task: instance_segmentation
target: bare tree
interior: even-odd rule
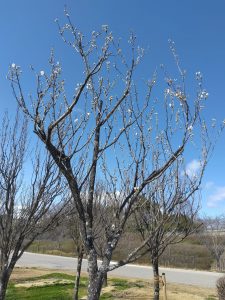
[[[10,276],[16,263],[35,238],[50,228],[58,221],[60,212],[62,209],[61,200],[61,181],[59,176],[59,172],[55,169],[52,159],[48,158],[42,159],[37,154],[33,166],[33,175],[30,182],[26,179],[24,171],[24,163],[27,151],[27,120],[20,121],[18,114],[14,125],[10,127],[10,123],[6,115],[3,120],[1,128],[0,139],[0,236],[0,300],[5,299],[6,290]],[[56,198],[59,203],[54,204]]]
[[[199,207],[198,192],[205,166],[206,160],[203,160],[200,168],[196,174],[188,174],[183,167],[183,161],[178,159],[160,178],[156,180],[148,187],[148,191],[139,203],[136,211],[135,212],[135,217],[138,231],[141,235],[142,239],[145,240],[149,237],[149,242],[145,245],[149,250],[151,263],[153,267],[154,279],[154,300],[159,300],[159,293],[160,289],[159,282],[159,259],[169,245],[181,242],[189,235],[196,231],[200,225],[197,221],[197,215]]]
[[[14,64],[10,67],[9,76],[14,94],[21,108],[33,123],[35,132],[51,155],[59,169],[67,181],[79,219],[79,228],[84,249],[88,259],[89,282],[88,287],[88,300],[99,299],[104,277],[107,272],[136,259],[143,254],[147,241],[145,241],[126,258],[114,265],[110,265],[113,252],[117,246],[133,208],[149,184],[161,176],[184,152],[185,147],[190,143],[196,129],[199,134],[199,150],[206,152],[207,129],[203,120],[199,117],[203,102],[208,96],[207,92],[203,90],[200,75],[198,77],[197,97],[193,101],[189,101],[185,89],[185,74],[177,63],[180,79],[180,84],[165,73],[166,79],[166,85],[161,96],[164,100],[154,99],[150,101],[152,90],[157,80],[156,73],[151,80],[140,82],[135,76],[135,72],[144,54],[144,50],[135,44],[136,37],[131,33],[128,43],[130,50],[123,52],[119,40],[115,40],[107,25],[103,25],[101,32],[93,31],[89,41],[72,23],[69,15],[66,11],[67,24],[58,27],[63,40],[81,59],[85,71],[81,74],[81,81],[74,88],[74,93],[72,97],[67,96],[60,63],[55,61],[53,53],[49,59],[50,71],[34,72],[37,79],[37,94],[31,98],[32,109],[24,94],[20,68]],[[98,237],[96,233],[99,221],[95,214],[96,206],[95,198],[96,184],[100,180],[104,180],[104,192],[100,198],[111,208],[102,213],[104,238],[103,257],[102,262],[98,264],[98,251],[97,247]],[[176,51],[171,43],[172,52]],[[137,91],[141,87],[141,94]]]
[[[216,262],[216,266],[217,270],[221,270],[221,258],[224,252],[225,244],[225,221],[224,216],[218,216],[216,217],[206,217],[202,220],[203,226],[202,230],[199,234],[201,243],[206,246],[211,255],[215,260]]]

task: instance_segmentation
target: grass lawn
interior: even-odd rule
[[[74,281],[74,276],[70,273],[52,272],[52,270],[26,269],[16,268],[11,279],[7,293],[6,300],[25,300],[29,299],[36,300],[72,300]],[[152,299],[152,282],[137,280],[130,280],[113,278],[109,278],[108,286],[104,288],[100,300],[113,300],[130,299],[143,300]],[[215,291],[212,289],[204,289],[191,286],[168,284],[168,300],[215,300],[217,299]],[[79,299],[85,299],[87,283],[87,278],[83,275],[81,283]]]

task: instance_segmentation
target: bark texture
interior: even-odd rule
[[[160,291],[159,280],[159,271],[158,262],[158,258],[156,258],[152,260],[152,262],[154,278],[153,288],[154,292],[154,298],[152,299],[156,300],[159,300]]]
[[[74,291],[74,300],[78,300],[79,299],[78,297],[79,293],[80,279],[82,264],[83,256],[84,252],[82,247],[81,251],[79,248],[77,252],[78,252],[78,253],[77,270],[75,282]]]
[[[6,266],[1,269],[0,278],[0,300],[4,300],[6,296],[6,292],[10,276],[12,272],[13,268],[11,267]]]

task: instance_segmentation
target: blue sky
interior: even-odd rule
[[[199,69],[203,73],[205,85],[209,94],[207,101],[207,119],[215,118],[219,121],[225,119],[225,39],[225,1],[221,0],[214,1],[204,0],[170,0],[159,0],[155,1],[147,0],[69,0],[19,0],[0,1],[0,69],[1,113],[6,109],[14,112],[15,104],[9,84],[6,78],[9,65],[14,62],[21,66],[24,73],[29,74],[29,64],[33,65],[40,70],[45,67],[51,48],[54,47],[56,55],[62,62],[65,70],[74,74],[71,70],[71,57],[69,51],[62,42],[58,34],[58,30],[54,21],[56,17],[63,21],[63,11],[65,3],[70,11],[73,22],[86,34],[101,27],[102,24],[108,24],[115,35],[126,39],[131,31],[135,32],[141,45],[149,49],[148,54],[148,64],[145,68],[145,72],[151,75],[155,67],[164,62],[169,70],[174,68],[168,45],[168,39],[174,40],[183,66],[187,71],[190,80]],[[225,213],[225,177],[224,173],[225,161],[225,136],[223,135],[218,142],[205,174],[203,185],[203,197],[202,212],[213,215]],[[32,84],[29,75],[26,79],[28,86]]]

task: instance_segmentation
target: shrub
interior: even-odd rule
[[[219,278],[216,285],[217,289],[217,293],[218,293],[219,300],[224,300],[225,298],[225,276],[224,276],[220,278]]]

